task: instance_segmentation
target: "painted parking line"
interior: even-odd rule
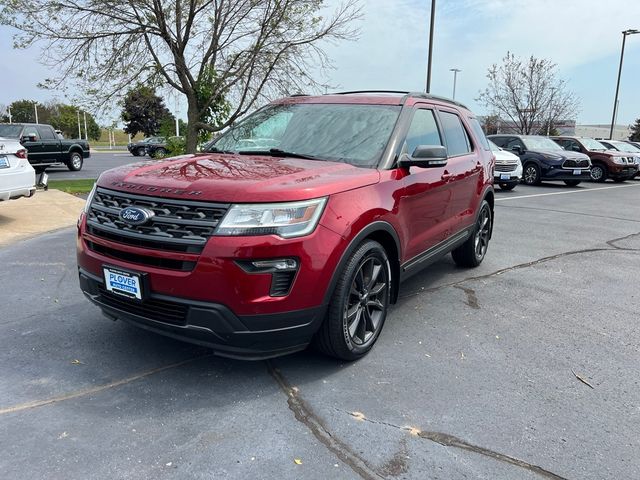
[[[526,195],[511,197],[503,197],[494,199],[496,202],[501,201],[529,198],[549,196],[556,195],[562,195],[580,193],[585,193],[603,190],[634,187],[639,187],[640,183],[635,183],[637,184],[620,185],[605,187],[585,189],[546,193]]]

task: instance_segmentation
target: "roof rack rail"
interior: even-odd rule
[[[398,94],[408,95],[410,92],[406,91],[388,90],[358,90],[356,91],[348,91],[340,92],[328,93],[328,95],[341,95],[358,94],[377,93]]]
[[[405,101],[407,97],[414,97],[437,100],[446,102],[454,104],[463,108],[468,109],[467,106],[455,100],[446,97],[419,92],[400,91],[394,90],[360,90],[356,91],[352,91],[338,92],[327,94],[330,95],[338,95],[361,94],[373,94],[377,93],[396,94],[400,94],[405,95]]]

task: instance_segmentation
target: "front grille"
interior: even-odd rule
[[[89,249],[96,252],[109,257],[129,262],[161,268],[184,271],[190,271],[195,268],[196,262],[179,260],[136,254],[115,249],[93,242],[87,241],[87,245]]]
[[[512,172],[516,170],[517,166],[517,164],[510,164],[512,165],[506,164],[496,164],[495,167],[495,171],[498,172]]]
[[[148,299],[142,302],[135,301],[112,294],[102,287],[99,287],[99,302],[110,307],[143,317],[148,319],[155,320],[175,325],[185,325],[189,307],[187,305],[163,300],[153,299]]]
[[[200,253],[209,237],[213,235],[216,227],[229,208],[229,204],[219,204],[186,200],[178,200],[139,195],[98,188],[89,209],[87,217],[88,232],[95,236],[127,245],[163,250],[193,253]],[[153,210],[154,214],[145,225],[134,226],[125,222],[118,216],[123,208],[134,206]]]
[[[590,161],[586,159],[576,160],[572,159],[568,159],[564,161],[562,168],[588,168],[590,163]]]

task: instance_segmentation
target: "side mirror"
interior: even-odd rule
[[[518,155],[522,155],[523,151],[523,150],[520,145],[515,145],[511,147],[510,150]]]
[[[35,134],[29,134],[31,135],[26,135],[21,137],[21,142],[26,142],[24,141],[33,142],[37,141],[37,138]]]
[[[577,145],[572,145],[571,150],[576,152],[580,152],[581,150],[579,146]]]
[[[428,168],[441,167],[447,165],[447,150],[444,146],[438,145],[418,145],[415,149],[412,155],[403,154],[398,161],[398,166],[401,168],[407,168],[413,166],[424,168]]]

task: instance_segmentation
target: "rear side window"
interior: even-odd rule
[[[481,144],[485,150],[490,150],[490,146],[480,124],[476,118],[468,118],[472,130],[475,136]]]
[[[423,145],[443,145],[435,119],[433,111],[425,109],[418,109],[415,113],[408,132],[405,143],[407,153],[411,155],[415,151],[416,147]]]
[[[439,114],[443,128],[443,132],[447,143],[447,151],[449,156],[457,156],[466,154],[471,151],[470,141],[459,117],[455,114],[441,111]]]
[[[46,140],[52,140],[57,138],[55,135],[54,131],[50,128],[42,126],[38,126],[37,128],[40,135],[41,139]]]

